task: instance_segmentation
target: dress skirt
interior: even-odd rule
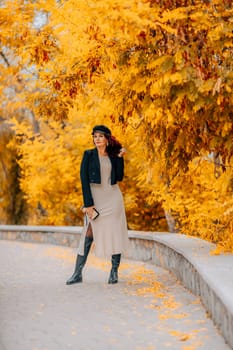
[[[95,255],[101,257],[108,257],[114,254],[122,254],[127,250],[128,244],[128,232],[123,197],[118,184],[111,185],[111,162],[108,156],[99,156],[100,164],[101,184],[90,184],[95,207],[100,214],[95,220],[90,220],[85,214],[84,222],[84,226],[78,252],[80,255],[84,255],[84,242],[87,229],[89,224],[91,224],[93,233],[95,251]]]

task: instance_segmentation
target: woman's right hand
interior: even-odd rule
[[[92,207],[87,207],[83,208],[83,212],[87,214],[89,218],[92,218],[93,214],[93,210],[94,206],[90,206]]]

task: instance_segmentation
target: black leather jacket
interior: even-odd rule
[[[89,207],[94,205],[94,203],[91,192],[90,183],[100,184],[101,182],[100,165],[97,148],[89,150],[87,150],[84,153],[83,158],[81,163],[80,174],[82,187],[83,199],[85,207]],[[122,181],[124,174],[124,161],[123,157],[109,157],[112,165],[111,172],[111,185],[117,184],[117,181]]]

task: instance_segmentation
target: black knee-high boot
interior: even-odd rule
[[[112,256],[112,260],[111,258],[112,263],[112,267],[109,278],[108,283],[110,284],[114,284],[118,282],[118,270],[120,263],[121,258],[121,254],[115,254],[113,255]]]
[[[87,259],[93,240],[94,239],[86,236],[85,238],[84,247],[84,255],[77,255],[76,261],[75,270],[72,276],[67,280],[66,284],[68,285],[82,282],[82,271]]]

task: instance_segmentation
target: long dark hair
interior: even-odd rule
[[[109,156],[116,157],[117,157],[120,152],[122,145],[114,136],[110,135],[105,135],[108,141],[108,146],[107,144],[106,150]]]
[[[108,140],[108,144],[106,148],[106,150],[109,156],[116,157],[118,156],[122,147],[121,143],[113,136],[112,137],[111,131],[109,128],[104,125],[97,125],[93,127],[92,134],[94,137],[95,132],[99,132],[104,134],[105,138]]]

